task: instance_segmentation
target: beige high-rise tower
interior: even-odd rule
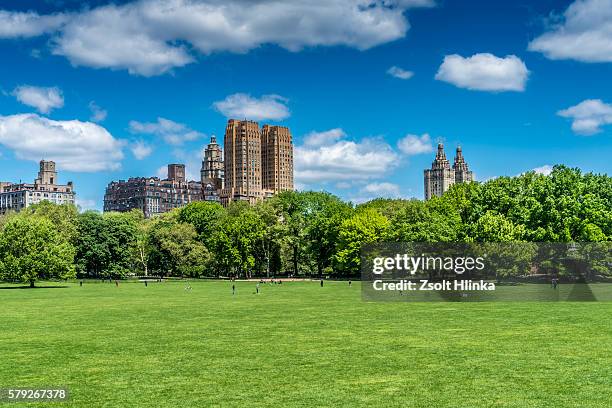
[[[224,148],[225,182],[225,187],[222,191],[220,199],[222,204],[227,205],[230,201],[243,200],[252,203],[263,198],[261,171],[261,135],[258,123],[253,121],[242,121],[230,119],[227,124],[225,133]]]
[[[289,128],[280,126],[276,126],[264,125],[261,132],[262,144],[262,187],[266,193],[270,193],[274,194],[282,191],[293,190],[293,152],[292,137]]]

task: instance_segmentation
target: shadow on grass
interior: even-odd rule
[[[38,286],[30,287],[29,285],[25,285],[23,286],[0,286],[0,290],[21,289],[52,289],[63,288],[67,288],[70,286]]]

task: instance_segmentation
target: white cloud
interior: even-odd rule
[[[115,69],[127,69],[130,73],[147,76],[162,74],[195,61],[191,49],[204,54],[227,51],[237,53],[244,53],[266,44],[274,44],[294,52],[306,47],[327,46],[346,46],[362,50],[403,38],[410,27],[405,14],[409,8],[434,6],[433,0],[256,0],[140,0],[120,5],[109,4],[66,16],[41,16],[30,12],[26,18],[17,13],[5,12],[0,22],[12,22],[12,28],[5,29],[9,37],[38,35],[54,29],[59,30],[52,38],[52,53],[67,57],[73,65]]]
[[[278,95],[264,95],[259,99],[243,93],[238,93],[227,96],[224,100],[215,102],[213,105],[215,109],[228,118],[244,119],[243,118],[256,121],[263,120],[273,120],[275,121],[284,119],[290,116],[290,112],[286,104],[288,100]]]
[[[394,198],[400,196],[400,187],[395,184],[387,182],[380,183],[372,183],[368,184],[360,190],[363,192],[375,194],[379,197]]]
[[[0,10],[0,38],[21,38],[33,37],[55,31],[69,18],[66,14],[39,15],[33,12],[13,12]]]
[[[524,91],[529,72],[523,61],[515,55],[509,55],[503,58],[497,57],[489,53],[479,53],[467,58],[455,54],[446,56],[437,73],[435,79],[448,82],[458,87],[472,90],[491,91]]]
[[[325,144],[313,146],[304,145],[295,147],[295,177],[297,181],[304,184],[364,180],[374,179],[384,177],[388,171],[397,165],[399,157],[387,143],[380,139],[367,138],[357,142],[350,140],[330,140]]]
[[[408,71],[396,66],[392,66],[385,72],[390,75],[396,78],[404,80],[410,79],[415,74],[411,71]]]
[[[304,138],[304,145],[311,147],[315,147],[319,146],[333,143],[345,137],[346,137],[346,133],[340,128],[337,128],[321,132],[313,131],[307,134]]]
[[[76,199],[75,197],[76,204],[80,209],[82,211],[90,210],[94,210],[98,208],[97,206],[97,202],[93,199],[89,199],[81,198],[77,195]]]
[[[612,124],[612,104],[608,104],[599,99],[584,100],[579,104],[563,110],[556,113],[560,116],[573,119],[572,129],[575,133],[583,135],[592,135],[602,131],[601,126]]]
[[[346,181],[342,181],[337,183],[336,182],[335,186],[337,189],[341,189],[345,190],[351,188],[352,186],[353,185],[349,182]]]
[[[397,142],[398,147],[403,154],[410,155],[414,155],[432,152],[433,148],[429,134],[424,134],[420,136],[416,135],[408,134]]]
[[[38,161],[43,158],[56,161],[58,167],[69,171],[92,172],[118,169],[123,156],[122,149],[123,143],[115,138],[104,128],[94,123],[75,120],[67,121],[57,121],[48,119],[35,114],[21,114],[9,116],[0,116],[0,143],[13,151],[18,158],[27,160]]]
[[[349,197],[350,201],[359,204],[378,198],[401,198],[400,187],[396,184],[385,182],[379,183],[370,183],[360,188],[356,195]]]
[[[612,62],[612,0],[577,0],[568,7],[564,14],[564,22],[552,27],[550,31],[534,39],[528,46],[529,50],[543,53],[547,58],[555,60],[566,59],[572,59],[584,62]]]
[[[153,149],[150,145],[148,145],[141,140],[133,143],[130,147],[130,149],[133,155],[137,160],[141,160],[147,157],[152,153]]]
[[[186,142],[196,140],[204,136],[202,133],[192,130],[184,124],[175,122],[171,120],[159,117],[156,122],[145,123],[136,121],[130,121],[129,126],[130,132],[134,134],[152,134],[160,137],[167,143],[173,145],[180,145]]]
[[[167,165],[166,165],[159,167],[156,172],[156,176],[160,178],[161,179],[166,179],[168,174],[167,169]]]
[[[545,175],[546,176],[550,175],[553,169],[553,166],[549,165],[544,165],[533,169],[533,171],[537,174]]]
[[[92,114],[90,118],[91,121],[96,122],[100,122],[104,121],[107,117],[108,112],[100,107],[94,102],[96,101],[91,101],[89,104],[89,108]]]
[[[64,106],[64,101],[62,93],[60,89],[56,87],[49,88],[24,85],[14,89],[12,93],[20,103],[36,108],[41,113],[47,114],[52,110],[56,108],[60,108]]]

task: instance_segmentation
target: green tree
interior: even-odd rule
[[[23,214],[9,220],[4,226],[0,234],[0,277],[5,280],[16,280],[29,283],[30,287],[34,287],[35,281],[46,279],[66,279],[75,277],[74,260],[74,248],[58,231],[55,225],[50,220],[43,217],[36,217]]]
[[[150,260],[153,269],[157,270],[162,276],[168,275],[186,277],[200,277],[206,275],[206,268],[210,261],[210,256],[208,250],[198,239],[198,235],[193,225],[179,221],[178,209],[153,219],[149,231],[149,240],[151,247]]]
[[[201,242],[206,243],[212,235],[217,227],[222,217],[225,215],[226,211],[219,203],[211,202],[202,202],[193,202],[180,209],[179,214],[179,221],[192,224],[193,225],[199,236]]]
[[[374,209],[365,208],[357,211],[349,218],[342,222],[338,237],[338,251],[335,256],[335,262],[339,271],[346,275],[356,275],[359,273],[361,264],[360,259],[360,251],[363,245],[371,243],[381,242],[387,237],[390,224],[387,218]]]

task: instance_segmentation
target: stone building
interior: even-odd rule
[[[31,205],[39,203],[43,201],[48,201],[57,204],[75,204],[76,192],[75,194],[73,183],[70,181],[65,185],[58,184],[58,175],[55,162],[50,161],[40,160],[38,176],[35,180],[33,184],[27,183],[22,183],[0,182],[0,213],[3,214],[10,210],[18,211]]]
[[[435,196],[442,196],[453,184],[457,183],[470,182],[474,180],[472,171],[470,171],[468,165],[463,156],[461,146],[457,147],[454,163],[452,169],[446,157],[443,144],[439,143],[436,156],[432,164],[431,169],[425,169],[424,174],[425,200],[428,200]]]
[[[226,206],[230,201],[243,200],[252,204],[281,191],[293,189],[293,148],[291,136],[289,129],[285,127],[264,125],[261,130],[258,123],[253,121],[230,119],[227,124],[224,143],[224,153],[225,185],[221,193],[221,203]]]
[[[201,183],[196,181],[186,181],[185,174],[185,166],[181,164],[169,164],[168,169],[168,177],[163,180],[157,177],[137,177],[126,180],[113,181],[107,186],[104,198],[104,211],[116,211],[123,212],[138,209],[142,211],[146,218],[179,208],[195,201],[201,201],[203,197]]]
[[[216,140],[216,136],[213,135],[210,142],[205,149],[204,156],[200,173],[201,177],[201,181],[204,200],[209,201],[219,201],[219,193],[224,187],[224,167],[223,152]]]

